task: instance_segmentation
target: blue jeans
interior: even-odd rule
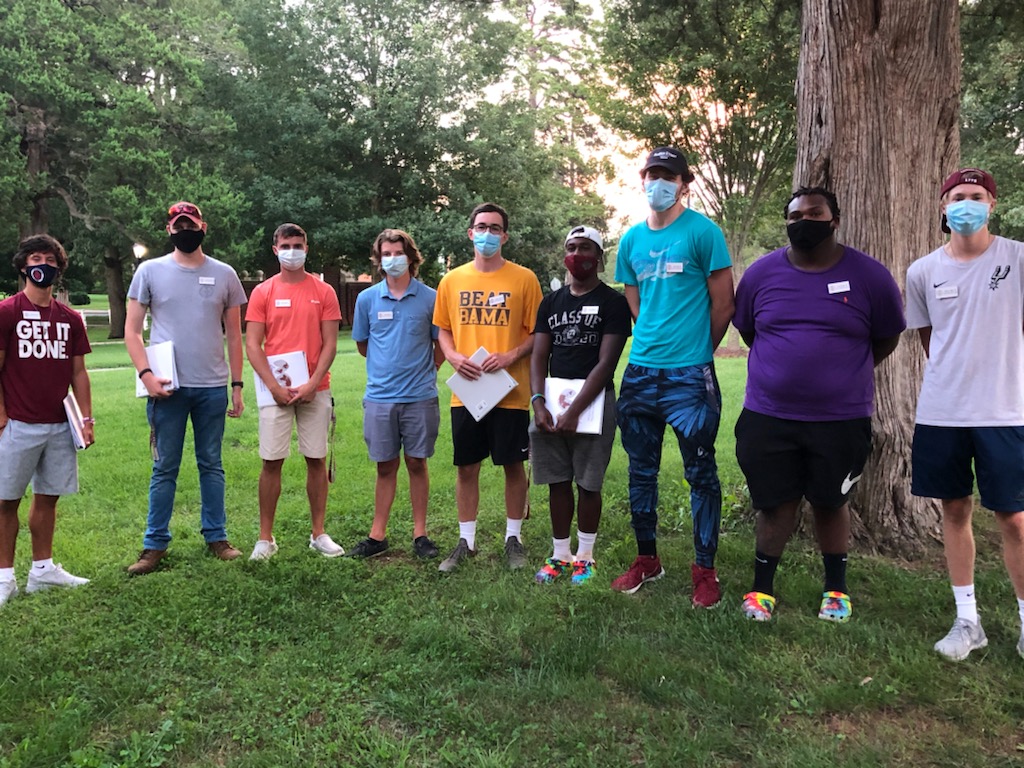
[[[155,452],[149,495],[149,511],[143,547],[147,549],[165,550],[171,539],[169,525],[172,514],[187,422],[191,416],[201,499],[201,531],[206,543],[226,540],[225,479],[221,456],[228,400],[226,387],[181,387],[165,399],[150,398],[146,407]]]
[[[684,466],[684,476],[690,487],[691,510],[696,563],[704,567],[713,567],[718,543],[722,498],[715,457],[715,443],[721,415],[721,398],[713,363],[682,368],[656,369],[628,364],[622,379],[618,404],[618,419],[623,447],[629,458],[629,494],[632,522],[637,541],[655,540],[657,530],[658,478],[661,462],[663,437],[666,424],[675,432]]]

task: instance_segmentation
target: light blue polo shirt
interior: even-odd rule
[[[618,250],[615,276],[618,281],[638,288],[640,307],[634,328],[629,363],[654,368],[677,368],[708,363],[712,358],[710,319],[710,300],[707,284],[711,272],[730,267],[731,261],[721,229],[704,215],[687,208],[672,224],[662,230],[652,230],[645,221],[634,225],[621,239]]]
[[[366,400],[381,403],[408,403],[437,398],[436,370],[434,365],[433,342],[438,336],[438,329],[432,322],[436,291],[414,278],[400,299],[396,300],[389,292],[386,280],[362,291],[357,297],[353,318],[352,337],[355,342],[367,342],[367,375]]]

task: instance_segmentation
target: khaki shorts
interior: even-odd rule
[[[305,457],[317,459],[326,457],[330,422],[333,411],[333,401],[329,390],[317,391],[313,402],[289,406],[270,405],[259,409],[259,454],[262,460],[279,460],[287,458],[290,452],[292,424],[296,425],[300,454]]]

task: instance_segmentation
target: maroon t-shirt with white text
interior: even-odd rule
[[[0,375],[0,386],[3,392],[5,409],[9,418],[26,423],[60,423],[67,419],[63,404],[72,380],[73,358],[91,352],[84,323],[77,312],[54,299],[48,308],[34,305],[22,291],[0,303],[0,351],[4,351],[4,363]]]

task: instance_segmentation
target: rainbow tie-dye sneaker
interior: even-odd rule
[[[766,622],[772,618],[772,614],[776,604],[776,600],[773,596],[760,592],[752,591],[743,596],[742,610],[745,617],[753,621]]]
[[[836,591],[828,591],[823,593],[823,597],[819,611],[818,618],[842,623],[848,621],[852,614],[852,608],[851,599],[849,595],[845,593]]]
[[[581,585],[585,584],[591,580],[595,573],[595,564],[593,561],[577,560],[572,563],[573,573],[570,581],[574,585]]]
[[[536,573],[535,578],[538,584],[547,584],[552,582],[560,576],[571,569],[573,564],[569,561],[564,561],[553,558],[548,558],[540,570]]]

